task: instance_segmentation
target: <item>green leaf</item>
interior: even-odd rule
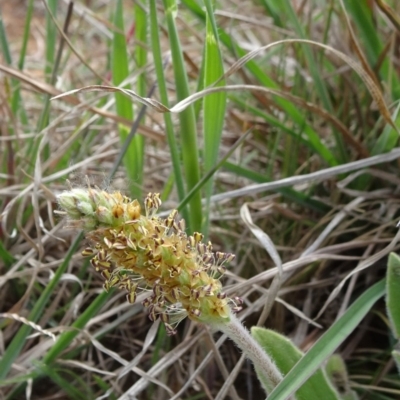
[[[303,354],[289,339],[276,332],[262,328],[257,327],[253,327],[250,332],[256,340],[271,357],[282,374],[286,375],[301,358]],[[338,400],[339,396],[329,382],[324,372],[320,368],[308,379],[296,393],[297,400],[319,400],[323,398],[325,400]]]
[[[299,361],[271,393],[267,400],[278,400],[285,399],[297,390],[321,365],[358,326],[361,321],[370,310],[377,300],[383,296],[385,292],[385,280],[381,280],[363,293],[346,311],[321,337],[314,345]]]
[[[386,287],[386,300],[387,310],[394,336],[398,339],[400,339],[400,256],[394,253],[390,253],[388,261],[388,265]]]

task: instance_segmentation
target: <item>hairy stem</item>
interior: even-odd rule
[[[234,341],[237,345],[252,362],[262,383],[267,393],[271,392],[276,385],[283,379],[282,375],[269,356],[255,340],[250,333],[241,323],[233,313],[230,317],[230,321],[226,323],[211,323],[212,328],[216,329],[226,334],[230,339]]]

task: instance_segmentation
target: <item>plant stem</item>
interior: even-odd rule
[[[283,378],[282,375],[266,352],[262,348],[255,340],[250,333],[242,324],[235,315],[231,314],[229,323],[210,323],[211,327],[225,333],[230,339],[234,341],[237,345],[253,363],[259,377],[262,381],[264,387],[267,393],[271,392]]]

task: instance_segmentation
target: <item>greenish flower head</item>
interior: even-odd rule
[[[132,200],[118,192],[109,193],[96,189],[88,189],[72,189],[58,196],[58,203],[73,224],[84,229],[91,245],[82,252],[86,256],[90,256],[92,265],[104,277],[106,290],[115,286],[127,291],[128,302],[134,303],[139,291],[146,291],[150,294],[142,303],[148,310],[150,320],[159,318],[163,321],[169,334],[174,334],[176,325],[186,316],[197,321],[208,323],[229,321],[231,313],[240,310],[240,299],[226,297],[219,279],[224,273],[226,264],[234,259],[234,254],[214,252],[211,243],[203,243],[203,234],[195,233],[191,236],[186,236],[184,220],[176,220],[176,209],[165,219],[157,217],[156,213],[161,203],[159,195],[150,193],[146,198],[144,204],[144,214],[138,200]]]

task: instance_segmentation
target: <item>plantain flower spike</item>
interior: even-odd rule
[[[225,265],[234,259],[234,254],[214,252],[210,242],[203,243],[203,234],[195,232],[191,237],[186,234],[184,220],[177,221],[177,210],[172,211],[165,220],[155,215],[161,204],[159,193],[149,193],[144,202],[144,214],[138,200],[132,200],[117,191],[112,193],[89,187],[88,189],[75,188],[58,195],[59,206],[67,216],[73,226],[84,229],[90,244],[81,254],[91,257],[91,264],[103,276],[105,290],[115,287],[126,290],[128,302],[134,303],[139,292],[147,291],[150,295],[141,303],[147,308],[149,317],[153,321],[160,317],[169,335],[176,333],[175,327],[186,316],[198,322],[224,324],[230,321],[232,314],[240,310],[241,302],[239,298],[228,298],[223,291],[219,278],[223,275],[226,269]]]

